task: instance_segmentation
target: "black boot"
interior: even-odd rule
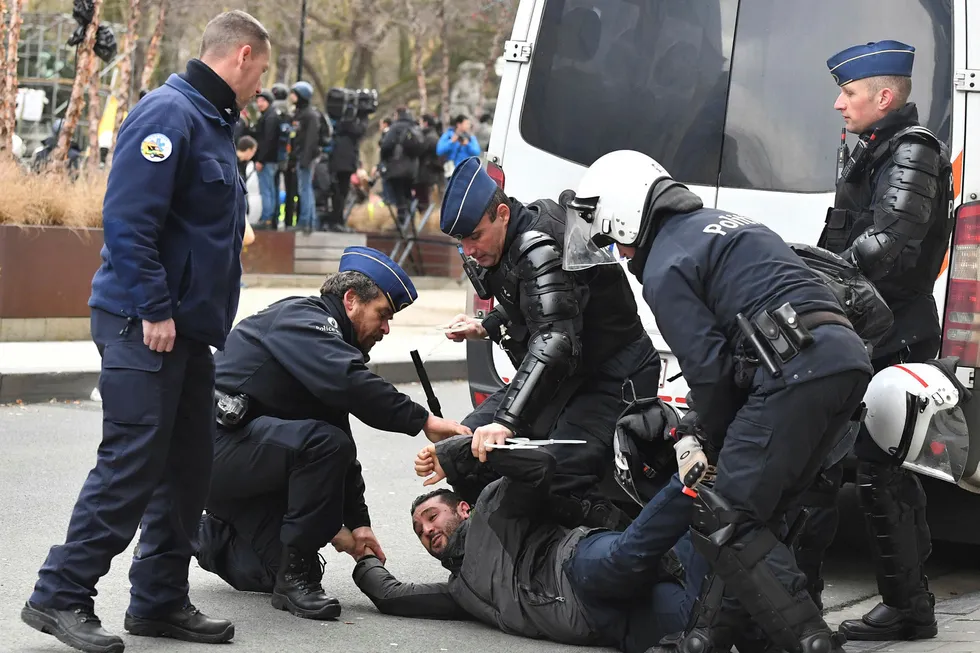
[[[935,597],[931,592],[923,592],[913,597],[909,607],[902,609],[880,603],[860,619],[846,620],[838,628],[849,640],[872,641],[928,639],[937,636],[938,628],[934,613]]]
[[[295,615],[303,618],[323,620],[337,618],[341,612],[341,605],[337,599],[326,596],[320,583],[322,576],[316,554],[303,553],[296,549],[288,546],[283,548],[283,554],[271,601],[273,606],[280,610],[286,610]]]
[[[196,643],[213,644],[228,642],[234,637],[235,631],[233,623],[227,620],[209,618],[189,603],[183,608],[162,617],[151,619],[135,617],[127,613],[124,619],[124,629],[135,636],[164,637]]]
[[[68,610],[54,610],[28,601],[21,610],[21,618],[27,625],[43,633],[55,636],[58,640],[71,647],[89,653],[123,653],[125,646],[121,638],[106,631],[102,628],[100,619],[90,610],[83,608]]]

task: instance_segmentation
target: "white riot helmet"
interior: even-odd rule
[[[980,493],[980,476],[976,459],[980,445],[971,448],[971,438],[962,407],[971,394],[955,377],[956,358],[935,361],[894,365],[878,372],[870,382],[864,400],[868,411],[864,423],[874,442],[898,464],[908,469],[961,487],[975,493]]]
[[[643,220],[657,181],[671,179],[669,173],[654,159],[637,151],[620,150],[606,154],[595,161],[584,174],[574,194],[567,191],[561,196],[567,212],[564,254],[564,269],[577,270],[599,265],[618,262],[608,247],[614,243],[632,247],[642,244],[650,225]]]

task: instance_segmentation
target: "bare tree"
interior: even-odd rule
[[[144,66],[142,72],[140,86],[140,90],[148,89],[152,75],[157,65],[159,57],[160,43],[164,33],[166,14],[167,16],[168,0],[159,0],[157,20],[147,48]]]
[[[88,164],[92,170],[98,170],[100,159],[99,134],[101,107],[99,92],[100,83],[98,72],[100,59],[96,56],[90,56],[89,74],[90,82],[88,86],[88,99],[89,145],[88,149],[89,153]]]
[[[491,71],[495,68],[497,59],[502,55],[504,42],[507,36],[512,30],[516,7],[513,2],[505,2],[493,20],[495,28],[490,54],[482,74],[480,89],[480,99],[481,105],[477,112],[477,116],[484,114],[484,107],[489,89]]]
[[[84,100],[83,95],[85,90],[88,86],[91,70],[91,59],[96,57],[93,48],[104,0],[94,0],[93,13],[92,19],[86,29],[84,40],[78,49],[75,75],[70,98],[65,117],[58,138],[57,145],[51,155],[51,161],[55,164],[61,163],[66,160],[70,143],[82,112]]]
[[[13,135],[15,130],[16,108],[16,99],[18,86],[17,79],[18,45],[22,22],[22,17],[21,13],[24,0],[11,0],[8,8],[9,14],[9,20],[7,28],[7,50],[4,58],[2,95],[0,93],[0,150],[11,154],[13,150]]]
[[[413,66],[417,82],[419,101],[419,114],[424,114],[428,112],[428,85],[424,59],[424,47],[426,37],[430,30],[435,17],[431,9],[431,3],[424,0],[403,0],[402,8],[404,19],[403,23],[412,39],[412,52]]]
[[[437,20],[441,42],[442,67],[441,74],[441,111],[443,123],[448,125],[451,119],[449,115],[450,87],[450,58],[448,4],[447,0],[438,0]]]
[[[129,10],[127,28],[122,45],[121,57],[118,68],[119,72],[118,82],[119,86],[115,122],[113,128],[113,143],[124,116],[128,111],[131,97],[133,57],[139,37],[138,33],[141,14],[140,0],[129,0]]]

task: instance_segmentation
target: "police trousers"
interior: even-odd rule
[[[858,460],[858,473],[867,480],[868,490],[876,490],[881,498],[893,505],[887,509],[899,513],[907,513],[914,535],[897,537],[901,551],[895,552],[889,559],[918,559],[920,568],[931,553],[931,536],[925,516],[926,498],[917,474],[895,466],[874,442],[862,423],[858,431],[854,452]],[[838,498],[843,478],[844,460],[821,470],[813,485],[803,497],[802,503],[809,511],[809,517],[797,542],[796,554],[799,565],[806,575],[811,593],[817,597],[823,588],[822,567],[826,551],[833,542],[837,532],[839,519]],[[903,575],[883,568],[884,556],[875,556],[874,562],[879,579],[890,577],[893,582],[878,582],[886,604],[898,607],[921,585],[918,570],[914,570],[909,581],[895,582]],[[932,359],[938,353],[940,344],[937,339],[915,343],[905,350],[871,360],[875,372],[903,362],[922,362]],[[864,515],[871,515],[875,510],[866,499],[869,492],[858,493]],[[896,515],[894,524],[897,529],[900,516]],[[868,534],[873,542],[877,536]]]
[[[315,553],[331,541],[344,525],[345,492],[349,479],[357,453],[352,436],[339,427],[318,420],[285,420],[262,415],[239,430],[219,429],[215,444],[214,467],[206,515],[202,518],[197,556],[202,568],[218,575],[235,588],[244,591],[272,592],[284,545]]]
[[[667,484],[642,510],[637,517],[624,532],[605,531],[592,534],[582,539],[563,567],[592,627],[618,644],[619,649],[627,653],[642,653],[658,643],[665,635],[684,630],[709,565],[694,549],[688,532],[693,511],[693,499],[684,493],[681,481],[674,475]],[[672,549],[683,568],[683,583],[664,574],[662,560]]]
[[[798,504],[804,492],[812,483],[823,462],[861,401],[870,379],[865,372],[849,371],[782,388],[771,394],[754,392],[737,414],[727,431],[718,462],[714,489],[743,519],[737,524],[733,541],[750,542],[758,538],[763,529],[769,529],[781,541],[788,531],[787,512]],[[806,579],[789,548],[779,541],[762,559],[789,594],[804,600]],[[726,606],[732,607],[731,595],[726,587]]]
[[[65,544],[52,547],[39,575],[30,602],[56,609],[93,608],[96,582],[109,571],[111,560],[128,546],[141,524],[138,552],[130,566],[131,598],[128,612],[135,617],[155,618],[179,609],[188,602],[188,565],[209,485],[215,427],[214,400],[214,363],[209,345],[177,337],[172,352],[157,353],[144,346],[141,322],[92,309],[91,333],[103,359],[99,386],[103,407],[103,434],[95,465],[84,483],[70,519]]]
[[[661,360],[649,337],[645,335],[623,348],[599,367],[567,402],[561,411],[549,437],[560,439],[585,439],[586,444],[564,445],[549,445],[549,449],[556,459],[557,465],[551,489],[556,494],[584,499],[596,489],[612,462],[612,442],[616,420],[626,406],[623,396],[623,383],[632,379],[637,397],[656,396],[659,388]],[[493,421],[493,416],[508,390],[506,385],[489,397],[463,420],[462,424],[474,430]]]

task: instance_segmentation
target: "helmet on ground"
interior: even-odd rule
[[[871,380],[864,399],[867,410],[864,424],[872,440],[898,465],[924,475],[957,485],[980,494],[980,473],[975,460],[970,466],[971,436],[962,407],[972,396],[955,375],[956,358],[894,365],[881,370]]]
[[[652,499],[678,470],[672,431],[680,423],[680,417],[676,409],[658,398],[638,399],[631,403],[617,420],[613,437],[614,465],[613,473],[617,484],[641,507]]]
[[[575,191],[565,191],[561,198],[567,212],[565,248],[565,268],[569,270],[582,269],[596,265],[617,262],[609,248],[613,243],[631,247],[641,246],[648,237],[652,221],[644,219],[654,198],[675,184],[667,171],[654,159],[637,151],[620,150],[606,154],[595,161],[584,174]]]

